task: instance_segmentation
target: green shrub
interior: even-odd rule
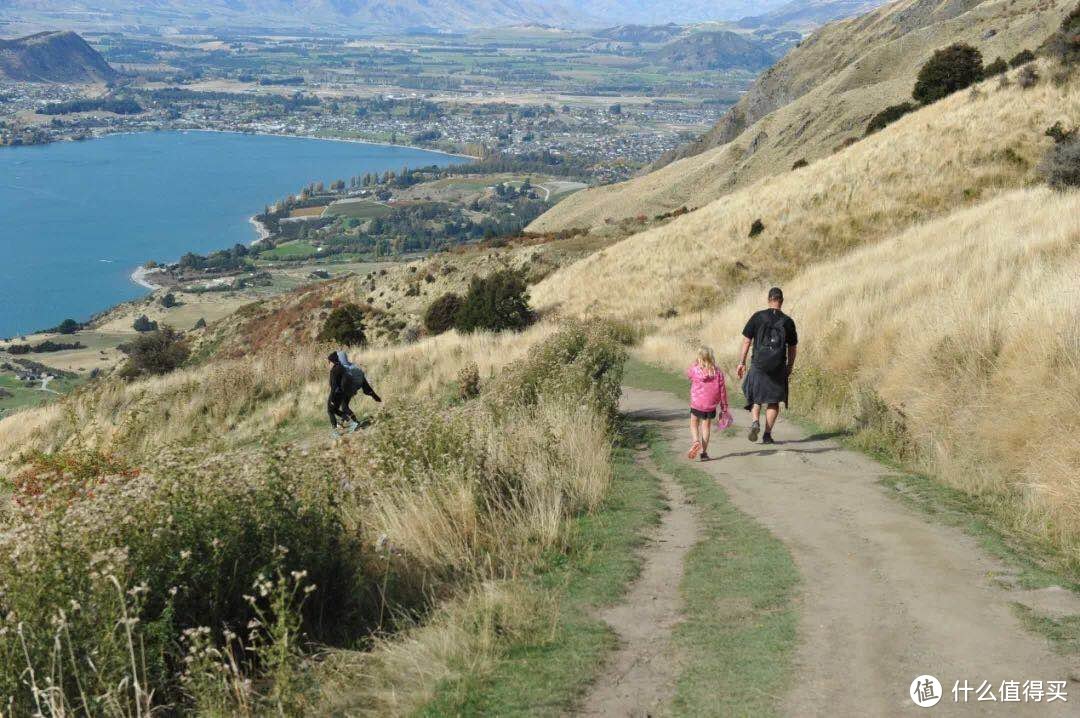
[[[472,278],[469,289],[455,318],[455,327],[462,332],[469,333],[481,330],[495,331],[522,330],[535,321],[535,316],[529,305],[529,296],[527,286],[521,274],[512,270],[502,270],[482,278]]]
[[[801,159],[795,161],[792,166],[792,171],[794,171],[808,166],[809,162],[804,158],[799,158]]]
[[[154,705],[184,705],[185,642],[202,633],[217,646],[228,642],[227,631],[264,644],[279,620],[296,620],[307,638],[337,646],[379,625],[376,580],[365,580],[364,549],[343,529],[338,483],[319,479],[304,467],[311,460],[278,452],[246,461],[219,457],[211,467],[200,458],[182,453],[169,456],[164,467],[142,477],[107,457],[53,456],[31,465],[37,486],[48,483],[41,475],[51,471],[58,485],[78,475],[83,496],[76,503],[46,492],[25,496],[22,519],[0,543],[0,614],[18,617],[22,629],[0,632],[0,694],[13,701],[14,715],[33,715],[35,701],[22,676],[31,668],[41,689],[51,680],[71,715],[135,715],[135,710],[108,710],[151,700],[132,696],[132,678],[153,691]],[[304,587],[314,586],[295,617],[275,615],[274,576],[290,576]]]
[[[869,135],[882,129],[896,121],[905,115],[917,110],[918,106],[909,102],[905,102],[900,104],[890,106],[886,108],[872,117],[867,126],[865,135]]]
[[[991,77],[1001,75],[1007,71],[1009,66],[1007,62],[1002,57],[998,57],[984,68],[984,75],[987,77]]]
[[[1009,62],[1009,67],[1013,68],[1017,68],[1028,63],[1033,62],[1036,58],[1035,54],[1030,49],[1024,49],[1017,53]]]
[[[176,298],[174,294],[170,292],[162,296],[159,301],[162,307],[168,309],[177,306],[177,302]]]
[[[760,218],[753,221],[749,231],[749,237],[753,238],[761,234],[765,230],[765,226]]]
[[[329,342],[344,346],[360,346],[366,344],[365,325],[364,327],[365,314],[357,304],[347,303],[333,309],[324,322],[318,336],[318,341]]]
[[[984,73],[981,54],[977,48],[958,43],[936,51],[920,70],[912,94],[915,100],[924,104],[932,103],[969,86],[983,79]]]
[[[73,319],[68,318],[55,328],[55,332],[62,334],[74,334],[82,328],[82,325]]]
[[[440,296],[430,304],[425,312],[423,323],[428,332],[434,335],[443,333],[454,327],[457,315],[462,305],[462,299],[458,294],[451,292]]]
[[[152,321],[145,315],[141,315],[135,319],[132,326],[135,331],[140,332],[151,332],[158,329],[158,325],[156,321]]]
[[[121,370],[121,376],[126,379],[135,379],[139,377],[168,374],[181,366],[189,358],[189,348],[183,336],[169,326],[140,335],[124,347],[129,359]]]

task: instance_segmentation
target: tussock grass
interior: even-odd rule
[[[122,449],[128,456],[148,460],[168,446],[197,446],[223,450],[284,437],[321,443],[325,421],[328,367],[326,357],[331,347],[304,344],[252,354],[242,359],[217,360],[165,376],[132,383],[111,379],[76,393],[64,401],[0,421],[0,462],[14,460],[28,449],[55,451],[76,443],[103,449]],[[354,352],[352,358],[363,365],[376,389],[391,401],[440,403],[464,365],[476,364],[485,381],[506,365],[524,356],[531,346],[557,331],[553,324],[543,324],[517,335],[477,334],[465,337],[452,332],[414,344]],[[362,396],[355,401],[357,409],[370,410]]]
[[[786,310],[798,321],[802,341],[792,396],[793,407],[828,429],[855,429],[857,444],[899,459],[970,495],[981,497],[997,517],[1030,539],[1045,542],[1062,551],[1073,570],[1080,566],[1080,289],[1080,194],[1033,189],[1009,193],[985,204],[912,229],[892,239],[798,273],[785,284]],[[766,284],[746,289],[716,314],[682,318],[642,343],[642,357],[672,368],[682,367],[693,346],[703,340],[736,351],[745,317],[762,306]]]
[[[16,497],[0,536],[0,695],[20,712],[127,715],[169,705],[208,715],[308,715],[326,696],[308,644],[366,649],[402,627],[419,625],[434,612],[449,616],[446,631],[431,630],[417,653],[396,647],[384,656],[428,656],[404,689],[422,697],[453,642],[456,663],[482,665],[491,640],[527,612],[511,585],[543,555],[568,549],[567,521],[597,508],[611,480],[611,423],[624,354],[618,334],[601,325],[574,325],[515,338],[541,344],[488,381],[476,399],[454,403],[446,382],[465,361],[493,369],[517,356],[506,338],[440,339],[426,366],[439,369],[397,378],[402,394],[365,431],[335,443],[291,440],[276,449],[273,433],[261,434],[245,422],[249,416],[267,417],[286,399],[298,403],[309,389],[310,345],[301,359],[270,353],[241,365],[221,361],[161,379],[108,385],[66,401],[67,416],[37,425],[27,436],[65,448],[14,462],[7,487]],[[393,366],[408,350],[373,352],[366,360]],[[112,415],[132,424],[135,435],[101,431]],[[232,427],[238,435],[210,441],[211,432]],[[372,705],[391,705],[375,683]],[[190,401],[208,408],[180,416]],[[454,615],[485,624],[455,626]],[[83,424],[66,418],[80,411],[89,419]],[[293,378],[271,383],[284,367]],[[92,440],[120,456],[87,447]],[[195,392],[199,378],[210,385]]]
[[[1080,83],[1056,86],[1047,81],[1029,90],[982,83],[981,94],[959,93],[912,114],[850,148],[798,171],[771,177],[722,198],[668,224],[630,237],[558,272],[536,286],[532,296],[538,308],[572,315],[597,314],[647,322],[671,308],[684,315],[721,303],[747,282],[782,282],[807,265],[895,235],[907,228],[1037,181],[1035,166],[1051,142],[1044,131],[1059,120],[1080,116]],[[755,238],[748,237],[752,223],[760,218],[767,229]]]

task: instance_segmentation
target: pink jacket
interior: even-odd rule
[[[723,372],[719,370],[713,376],[706,376],[698,365],[694,364],[686,370],[686,375],[691,383],[691,407],[696,410],[708,412],[713,411],[719,404],[727,408],[728,402],[725,378]]]

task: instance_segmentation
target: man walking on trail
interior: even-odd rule
[[[747,403],[745,408],[751,412],[752,422],[749,434],[750,442],[756,442],[761,429],[760,422],[761,407],[765,406],[765,425],[762,443],[773,444],[772,431],[779,413],[781,403],[788,404],[789,379],[796,357],[798,340],[795,322],[781,311],[784,299],[782,289],[775,287],[768,292],[769,307],[752,315],[744,329],[737,375],[740,379],[746,376],[742,387]],[[752,365],[747,375],[746,362],[752,343],[753,347]]]

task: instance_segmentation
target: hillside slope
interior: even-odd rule
[[[897,456],[939,480],[983,500],[991,512],[1020,533],[1063,549],[1069,563],[1080,566],[1080,485],[1076,480],[1080,454],[1080,317],[1080,192],[1060,193],[1040,188],[1014,191],[826,263],[810,266],[785,282],[785,310],[797,319],[801,342],[792,391],[792,407],[826,429],[849,431],[863,447]],[[699,342],[710,342],[721,356],[734,356],[745,319],[764,304],[765,283],[750,287],[712,313],[676,320],[647,341],[646,356],[680,370]]]
[[[111,81],[117,77],[117,73],[79,34],[69,32],[45,32],[13,40],[0,40],[0,79],[25,82],[90,83]]]
[[[847,149],[800,170],[766,178],[663,225],[632,236],[551,276],[536,288],[534,295],[541,308],[575,314],[598,312],[647,321],[670,309],[683,314],[716,304],[745,282],[783,281],[808,264],[893,235],[915,224],[974,204],[1035,180],[1034,166],[1051,142],[1044,131],[1056,122],[1074,123],[1080,115],[1080,85],[1075,81],[1060,88],[1045,80],[1027,91],[1013,83],[1002,88],[996,79],[981,83],[975,92],[961,92],[912,114]],[[750,238],[751,224],[759,218],[765,227],[760,234]],[[688,191],[681,182],[673,191]]]
[[[727,192],[773,174],[787,172],[798,159],[813,161],[828,156],[846,141],[862,136],[869,118],[885,107],[908,99],[919,68],[935,50],[957,41],[978,46],[988,61],[998,56],[1009,58],[1022,49],[1034,49],[1059,26],[1064,15],[1076,5],[1070,0],[899,0],[861,17],[838,22],[822,28],[765,73],[722,121],[698,142],[681,150],[668,165],[627,182],[577,193],[537,219],[528,229],[541,233],[575,227],[594,227],[640,214],[652,216],[683,206],[700,207]]]

